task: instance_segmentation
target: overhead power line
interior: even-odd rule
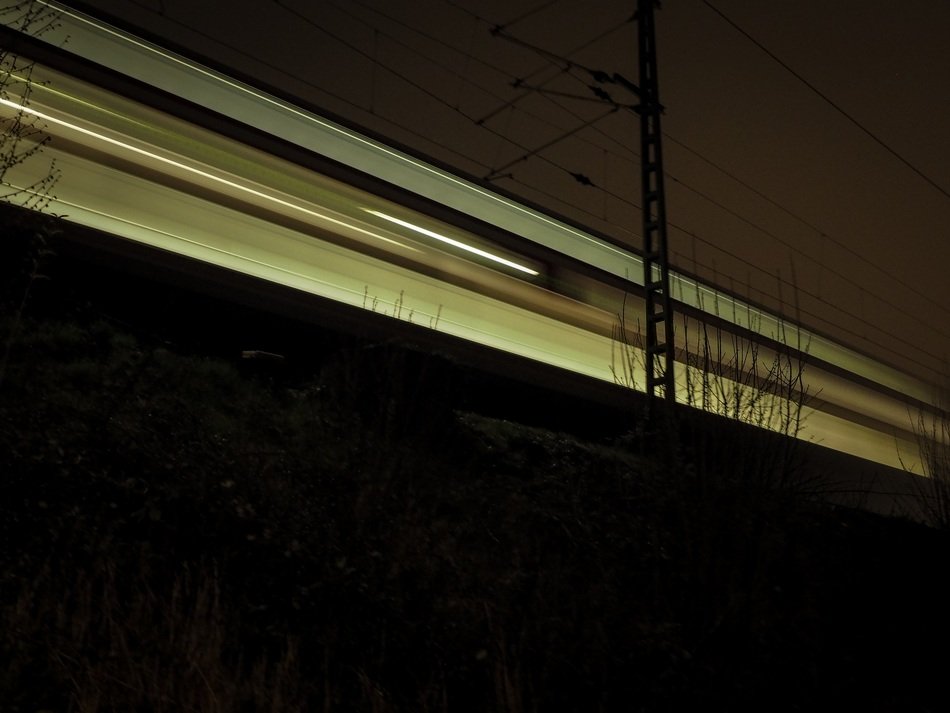
[[[950,314],[950,307],[935,300],[920,290],[912,284],[893,274],[892,270],[882,266],[866,257],[866,255],[826,232],[807,219],[744,180],[718,163],[668,133],[664,133],[664,137],[710,166],[714,168],[744,188],[796,220],[822,238],[826,239],[845,251],[851,256],[879,272],[886,278],[895,282],[938,309]],[[690,188],[684,182],[678,181],[686,187]],[[869,291],[862,287],[862,291]]]
[[[762,274],[770,280],[775,280],[780,286],[784,285],[793,291],[817,302],[825,303],[827,308],[872,329],[877,332],[881,331],[880,326],[874,322],[849,310],[838,304],[824,302],[821,295],[803,287],[795,281],[777,276],[768,270],[737,253],[727,249],[696,232],[674,221],[668,221],[670,228],[684,234],[745,266],[751,271]],[[847,280],[861,292],[886,304],[897,312],[911,318],[922,326],[943,337],[950,337],[950,334],[939,329],[930,321],[923,319],[898,305],[888,302],[877,295],[861,287],[858,283]],[[922,366],[926,365],[908,355],[903,351],[877,341],[840,324],[837,326],[847,333],[861,338],[876,346],[892,353],[909,359]],[[636,202],[600,186],[607,195],[638,210],[642,210],[641,206]],[[801,315],[829,321],[826,316],[801,308]],[[936,360],[941,359],[938,355],[921,348],[921,352]],[[841,275],[833,269],[823,266],[827,270],[833,274]],[[800,251],[793,251],[808,258],[808,255]],[[746,285],[751,288],[751,284]]]
[[[568,57],[576,54],[599,42],[633,21],[634,18],[632,14],[626,21],[612,25],[567,52],[567,57],[558,57],[562,61],[553,63],[559,70],[557,74],[541,82],[541,87],[568,71],[571,61]],[[496,23],[454,0],[441,0],[446,4],[466,14],[472,18],[495,30],[508,28],[513,22],[502,24]],[[480,123],[487,121],[506,109],[534,93],[530,91],[526,91],[517,97],[502,104],[481,118]],[[541,67],[519,78],[523,82],[527,83],[532,80],[546,68]],[[547,59],[549,66],[552,60]],[[524,18],[517,18],[518,22]]]
[[[611,108],[584,123],[578,125],[564,132],[558,136],[533,149],[528,150],[522,155],[497,168],[493,168],[492,172],[486,176],[486,180],[490,180],[502,172],[518,163],[537,155],[541,152],[570,137],[582,130],[600,121],[607,116],[615,112],[617,108]],[[561,167],[566,171],[572,175],[576,175],[567,170],[566,168]]]
[[[509,27],[525,20],[545,10],[561,0],[547,0],[533,8],[528,10],[505,23],[504,27]]]
[[[662,136],[714,168],[741,186],[796,220],[822,238],[830,241],[856,259],[876,270],[883,276],[911,292],[942,312],[950,314],[950,307],[937,301],[909,282],[893,274],[893,271],[869,259],[866,255],[826,232],[808,220],[697,150],[665,131]],[[665,175],[678,184],[762,232],[783,245],[790,250],[806,258],[817,262],[811,255],[777,236],[683,180],[665,171]],[[875,292],[861,286],[854,280],[837,271],[823,266],[824,268],[858,288],[863,293],[876,296]],[[596,127],[592,127],[593,130],[617,143],[636,157],[640,155],[635,149],[625,146]],[[920,322],[918,315],[907,310],[896,308],[903,314]],[[615,158],[626,161],[631,160],[612,152]],[[943,336],[949,336],[929,325],[930,329],[934,330]],[[583,84],[585,80],[570,74],[577,81]],[[607,73],[595,70],[598,77]],[[602,190],[603,186],[594,186]],[[568,61],[565,57],[560,61]]]
[[[323,85],[301,77],[299,73],[292,73],[284,66],[269,62],[257,54],[253,54],[242,48],[222,40],[218,34],[213,35],[197,28],[192,24],[183,22],[170,15],[162,15],[163,20],[173,24],[213,44],[218,45],[235,54],[243,57],[269,70],[287,77],[296,83],[307,87],[360,111],[373,113],[370,108],[338,94],[328,89]],[[426,142],[432,142],[431,136],[422,133],[413,127],[405,125],[378,114],[373,115],[391,125]],[[445,150],[466,161],[486,169],[491,167],[479,159],[447,146],[441,146]],[[130,0],[135,4],[152,13],[157,13],[155,9],[135,0]],[[521,150],[525,147],[515,146]]]
[[[567,129],[562,129],[558,136],[533,149],[522,146],[508,137],[486,126],[479,120],[473,118],[460,109],[439,98],[439,101],[482,128],[521,149],[524,153],[500,166],[490,168],[484,179],[493,180],[506,175],[505,170],[536,155],[567,139],[577,135],[581,130],[591,127],[624,105],[608,102],[612,106],[609,110],[591,119],[582,119],[574,114],[582,123]],[[300,19],[377,64],[377,59],[342,39],[324,27],[320,26],[301,12],[287,7],[281,0],[273,0],[280,6],[296,15]],[[411,52],[437,65],[435,60],[391,35],[382,31],[331,0],[330,4],[351,18],[372,28]],[[578,178],[578,174],[544,157],[545,161],[571,175],[582,184],[593,185],[591,181]],[[387,71],[403,79],[414,86],[418,86],[391,67],[386,67]],[[528,115],[553,126],[550,122],[534,116],[529,111]],[[592,101],[602,102],[602,98],[593,95]],[[602,148],[602,146],[585,140],[586,143]],[[452,47],[454,51],[463,54],[458,48]],[[427,36],[414,28],[410,28],[422,35]],[[589,88],[596,91],[599,87],[591,86]]]
[[[950,200],[950,193],[886,142],[875,134],[856,118],[805,78],[720,10],[708,0],[702,2],[734,29],[745,37],[768,56],[839,113],[871,139],[944,196]]]
[[[492,34],[531,51],[553,63],[559,64],[567,70],[579,69],[588,75],[593,81],[603,84],[618,84],[639,97],[640,90],[635,84],[618,73],[612,73],[590,67],[525,41],[509,33],[502,27],[498,26],[492,28]]]
[[[526,116],[564,133],[561,137],[536,150],[530,150],[497,131],[483,126],[485,118],[476,119],[465,112],[457,105],[441,100],[444,105],[454,109],[457,113],[496,136],[503,139],[528,154],[508,164],[505,168],[529,157],[571,136],[576,136],[581,129],[593,126],[599,119],[592,121],[573,112],[567,112],[580,121],[585,122],[583,126],[565,128],[536,113],[521,109]],[[343,4],[329,0],[329,4],[352,19],[372,29],[380,35],[411,53],[455,76],[459,81],[466,81],[499,101],[504,100],[492,91],[449,69],[443,63],[421,51],[418,47],[408,43],[354,14],[347,3]],[[512,75],[508,71],[494,64],[474,57],[455,46],[407,24],[388,14],[371,7],[361,2],[355,3],[415,33],[468,59],[472,59],[508,78]],[[336,35],[322,26],[321,31],[360,53],[359,48],[354,48]],[[579,136],[581,141],[599,149],[605,149],[602,145]],[[405,80],[404,75],[387,65],[385,70]],[[498,168],[488,174],[493,175],[505,169]],[[503,106],[511,106],[514,102],[508,102]],[[593,95],[590,101],[599,101]],[[373,57],[372,61],[379,64],[377,58]],[[562,105],[552,102],[560,108],[565,109]],[[300,16],[305,17],[298,11],[293,11]],[[315,23],[311,20],[306,20],[310,25]],[[367,53],[363,53],[363,57],[370,58]]]
[[[464,51],[457,45],[407,23],[395,15],[368,4],[363,0],[350,0],[350,2],[422,37],[437,45],[463,56],[469,61],[491,69],[508,79],[512,76],[510,70],[471,53]],[[524,91],[513,99],[505,99],[496,95],[481,85],[475,83],[465,76],[460,76],[461,81],[470,83],[497,99],[501,104],[487,114],[474,120],[477,125],[481,125],[517,103],[522,99],[533,94],[533,91]],[[516,80],[522,82],[529,82],[551,66],[546,64],[541,67]],[[468,10],[464,9],[474,23],[480,23],[493,28],[493,23]],[[399,42],[405,48],[435,64],[439,64],[436,60],[426,55],[414,46]],[[562,75],[564,71],[558,70],[557,73],[546,79],[540,80],[540,87]],[[456,9],[464,10],[447,0],[442,0]],[[390,33],[382,33],[392,40],[398,42]],[[545,120],[529,112],[524,113],[543,121]],[[340,5],[334,4],[338,9],[343,10]],[[556,106],[563,107],[552,100]]]
[[[893,275],[892,271],[874,262],[858,251],[823,230],[713,161],[668,133],[664,132],[665,137],[712,166],[744,187],[794,218],[823,238],[829,240],[853,256],[945,313],[950,313],[950,308],[938,302],[905,280]],[[566,68],[581,67],[597,81],[603,81],[608,76],[611,84],[623,80],[622,76],[576,64],[569,59],[513,37],[506,33],[505,37],[546,58],[557,66]],[[703,1],[747,37],[824,100],[828,102],[866,133],[871,133],[842,109],[709,3]],[[736,212],[685,182],[665,172],[667,176],[687,189],[708,200],[729,213],[752,225],[792,250],[810,259],[808,254],[747,220]],[[860,286],[853,280],[836,273],[864,292],[873,295],[872,291]],[[945,191],[924,175],[923,177],[947,196]],[[571,74],[580,84],[585,82],[581,79]],[[638,155],[635,150],[629,149],[634,155]],[[878,143],[884,143],[872,135]],[[896,155],[894,151],[885,145],[887,149]],[[903,162],[908,162],[898,155]],[[909,312],[902,312],[913,317]]]
[[[942,357],[926,349],[920,348],[919,352],[933,360],[930,364],[913,356],[907,351],[894,348],[893,343],[883,343],[851,327],[832,321],[827,314],[820,314],[796,304],[796,313],[805,319],[812,318],[834,325],[841,333],[931,372],[936,369],[933,365],[942,361]],[[780,287],[785,286],[806,296],[815,299],[821,299],[816,294],[801,289],[794,281],[772,272],[704,237],[696,232],[674,223],[670,223],[670,227],[717,251],[743,265],[751,272],[756,272],[777,283]],[[544,196],[570,206],[593,217],[598,216],[578,205],[515,177],[508,177],[512,182],[521,186],[527,191]],[[852,312],[839,305],[831,305],[832,309],[853,322],[878,333],[882,330],[876,323]],[[759,300],[779,299],[779,295],[768,293],[751,285],[751,275],[749,281],[730,277],[731,286],[729,293],[738,295],[736,284],[745,286],[747,293],[756,292],[759,296]],[[608,191],[608,195],[638,208],[637,204]],[[628,231],[632,240],[640,237],[634,231]],[[674,252],[684,258],[689,256]],[[711,269],[715,270],[715,260]]]
[[[863,286],[840,270],[823,265],[812,255],[746,217],[688,182],[673,175],[668,171],[663,172],[667,178],[765,235],[790,251],[818,264],[837,278],[853,286],[861,293],[877,298],[877,294]],[[496,32],[495,34],[541,56],[559,66],[579,68],[597,81],[624,86],[633,91],[637,90],[628,80],[618,73],[612,73],[578,64],[567,58],[519,39],[506,32]],[[724,169],[681,142],[677,143],[751,190],[788,213],[795,215],[756,189],[743,182]],[[933,325],[931,320],[927,320],[910,310],[894,305],[896,310],[942,337],[950,337],[947,333]],[[597,188],[617,199],[638,209],[643,209],[634,202],[609,191],[603,186],[596,186],[592,183],[579,180],[582,184]],[[798,216],[795,216],[804,224],[816,231],[821,237],[829,239],[853,253],[857,253]],[[888,277],[903,285],[904,282],[892,276],[888,271],[862,256],[858,255],[862,261],[870,265]],[[947,308],[935,302],[912,286],[908,286],[911,291],[947,312]],[[497,174],[522,159],[528,156],[524,156],[496,170]],[[671,226],[696,237],[693,233],[671,222]],[[619,106],[609,98],[602,103]],[[542,146],[532,153],[536,154],[548,146]],[[631,149],[633,155],[639,155],[636,151]],[[577,179],[575,172],[568,172]],[[790,285],[793,289],[798,286]],[[857,315],[850,315],[858,319]]]

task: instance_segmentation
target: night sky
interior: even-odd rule
[[[950,346],[950,174],[950,3],[943,0],[771,0],[668,0],[657,13],[660,93],[666,112],[663,120],[670,249],[673,264],[789,315],[799,309],[802,323],[927,379],[942,380]],[[638,80],[633,0],[320,0],[231,0],[91,0],[88,4],[296,96],[413,150],[636,247],[640,245],[638,126],[635,114],[592,100],[590,68]],[[615,85],[597,85],[621,105],[635,98]],[[515,81],[541,90],[512,87]],[[508,37],[492,35],[498,25]]]

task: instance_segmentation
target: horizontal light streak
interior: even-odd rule
[[[103,134],[36,109],[1,97],[0,104],[68,129],[97,140],[178,169],[207,180],[214,182],[320,220],[402,248],[414,252],[420,252],[418,249],[393,239],[378,234],[359,226],[319,212],[306,207],[190,165]]]
[[[536,277],[540,272],[531,268],[452,238],[407,221],[373,209],[362,208],[368,213],[418,233],[442,242],[487,259]]]

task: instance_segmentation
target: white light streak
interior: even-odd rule
[[[375,239],[389,243],[414,252],[421,252],[415,248],[368,230],[352,223],[344,221],[306,207],[190,165],[108,136],[7,99],[0,98],[0,105],[5,105],[17,111],[28,114],[103,142],[190,173],[201,178],[214,182],[323,221],[352,230]]]
[[[371,214],[421,234],[501,264],[531,275],[536,276],[540,273],[531,268],[478,248],[396,217],[372,209],[364,208],[362,209]]]

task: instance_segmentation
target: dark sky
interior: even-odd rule
[[[671,259],[675,264],[769,306],[793,310],[795,291],[803,323],[930,380],[945,374],[950,347],[950,151],[950,3],[943,0],[769,0],[667,0],[657,14],[660,92],[663,103]],[[496,175],[495,185],[632,245],[640,245],[637,116],[586,100],[555,96],[553,92],[592,96],[584,66],[637,79],[636,26],[631,22],[634,0],[320,0],[231,0],[91,0],[89,4],[301,97],[355,123],[479,178]],[[508,34],[582,66],[564,72],[563,63],[489,32],[497,24]],[[620,103],[634,98],[613,86],[603,86]],[[516,78],[545,92],[513,88]],[[579,184],[570,173],[584,174],[595,186]]]

